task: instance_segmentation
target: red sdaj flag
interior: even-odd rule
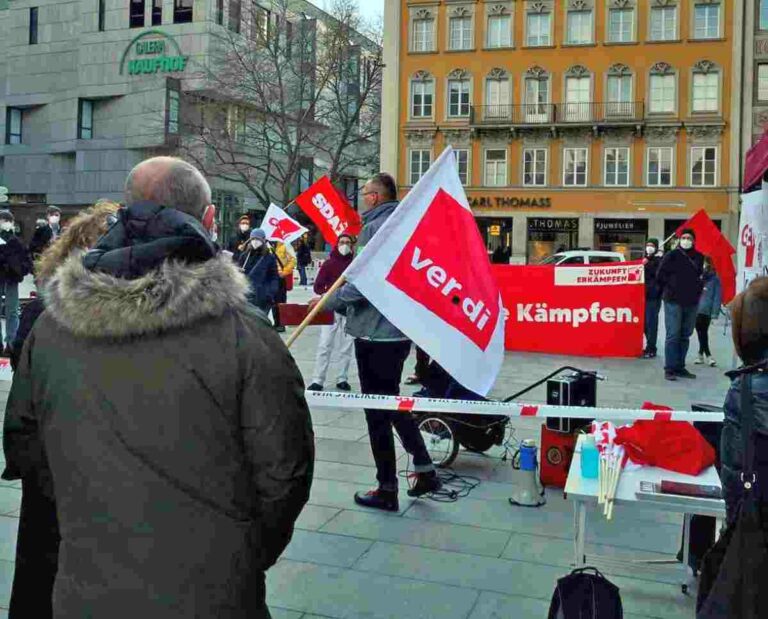
[[[709,256],[720,280],[722,289],[722,301],[724,305],[732,300],[735,295],[736,285],[736,273],[732,257],[737,252],[728,240],[720,231],[703,208],[676,229],[675,235],[679,237],[683,229],[690,228],[695,232],[695,248],[702,253]]]
[[[357,236],[362,228],[360,216],[348,203],[346,199],[340,195],[327,176],[323,176],[295,199],[295,202],[316,225],[326,241],[332,245],[336,244],[340,235],[345,233]]]

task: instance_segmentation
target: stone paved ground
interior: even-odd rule
[[[353,504],[352,494],[373,484],[374,472],[362,412],[313,410],[317,452],[316,473],[310,500],[297,523],[296,535],[279,562],[268,574],[268,597],[274,619],[329,617],[472,619],[545,617],[556,579],[567,573],[572,556],[572,507],[558,491],[547,491],[547,504],[540,509],[514,508],[507,503],[516,477],[508,462],[501,461],[499,449],[484,455],[459,454],[454,470],[480,478],[482,482],[468,497],[450,504],[401,497],[401,511],[396,514],[371,513]],[[598,404],[636,407],[646,400],[687,409],[693,400],[721,404],[728,383],[721,368],[699,368],[697,381],[664,382],[661,359],[650,361],[630,359],[591,359],[535,354],[508,354],[492,395],[507,396],[564,364],[600,371],[608,380],[598,386]],[[635,558],[657,557],[678,551],[681,519],[671,514],[617,510],[612,524],[596,517],[590,521],[588,550],[605,554],[628,553]],[[693,602],[673,583],[636,578],[630,569],[609,576],[621,589],[625,611],[630,619],[693,617]],[[0,609],[8,607],[20,498],[19,483],[0,483]],[[292,350],[307,381],[310,377],[317,340],[316,329],[309,329]],[[715,354],[722,366],[730,366],[733,351],[720,319],[712,328]],[[515,422],[516,438],[537,437],[537,422]],[[4,410],[10,383],[0,383],[0,410]],[[542,401],[545,391],[540,387],[525,400]],[[310,294],[300,289],[292,293],[292,299],[305,300]],[[359,386],[354,371],[350,381],[356,390]]]

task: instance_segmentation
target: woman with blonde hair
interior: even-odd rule
[[[46,493],[43,489],[51,480],[24,475],[25,463],[9,460],[2,475],[5,480],[22,479],[22,495],[16,553],[15,570],[8,618],[29,618],[44,619],[52,617],[52,596],[58,561],[59,534],[55,503],[49,498],[53,492]],[[102,201],[80,213],[70,221],[59,237],[38,258],[35,269],[37,290],[42,290],[61,264],[75,251],[84,251],[93,246],[117,219],[118,204]],[[25,341],[35,322],[45,309],[44,297],[39,295],[23,309],[10,360],[14,369],[20,359]]]

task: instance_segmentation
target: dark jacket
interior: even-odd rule
[[[315,293],[321,295],[325,293],[338,279],[343,273],[352,261],[354,257],[353,252],[346,256],[341,255],[336,247],[331,252],[328,259],[324,261],[319,271],[313,287]]]
[[[713,269],[704,273],[702,278],[703,288],[698,307],[697,313],[710,316],[713,320],[718,317],[721,308],[722,300],[722,291],[719,278]]]
[[[237,263],[239,263],[241,256],[245,253],[250,236],[250,230],[244,233],[238,229],[236,236],[231,240],[228,249],[233,253],[233,260]]]
[[[5,477],[34,479],[55,496],[61,539],[53,606],[55,617],[159,618],[213,617],[231,619],[266,618],[263,571],[273,565],[291,538],[294,521],[308,498],[313,466],[313,435],[300,373],[282,341],[246,303],[247,279],[230,260],[220,255],[198,221],[174,210],[143,203],[120,211],[120,220],[85,257],[71,256],[43,289],[47,311],[40,316],[26,342],[9,396],[3,437],[7,469]]]
[[[241,257],[241,267],[249,280],[250,290],[247,296],[250,303],[266,312],[274,305],[280,284],[280,279],[277,266],[277,261],[274,255],[263,246],[258,252],[249,248]]]
[[[53,240],[54,235],[50,225],[46,224],[35,229],[34,233],[29,245],[29,252],[33,260],[36,260],[39,256]]]
[[[0,247],[0,282],[5,283],[20,283],[27,274],[31,272],[31,262],[28,252],[22,243],[11,230],[7,232],[0,232],[0,237],[4,242]]]
[[[703,261],[703,255],[694,248],[687,251],[679,247],[664,256],[658,270],[657,279],[664,301],[678,304],[684,307],[697,306],[700,298],[702,287]]]
[[[297,262],[298,266],[304,267],[309,266],[312,262],[312,258],[311,251],[307,243],[303,239],[298,242],[298,245],[296,250],[297,258]]]
[[[40,297],[36,297],[24,306],[20,315],[19,325],[11,349],[10,363],[13,371],[16,371],[24,344],[35,322],[39,316],[45,309],[44,303]]]
[[[658,271],[662,261],[661,257],[655,255],[647,258],[644,267],[645,289],[645,295],[646,299],[660,299],[662,292],[660,288],[658,278]]]

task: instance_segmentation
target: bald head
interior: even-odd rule
[[[171,157],[155,157],[139,163],[129,174],[125,186],[126,205],[130,206],[137,202],[148,201],[184,212],[198,219],[202,218],[206,206],[211,203],[211,190],[203,175],[192,165],[180,159]]]

